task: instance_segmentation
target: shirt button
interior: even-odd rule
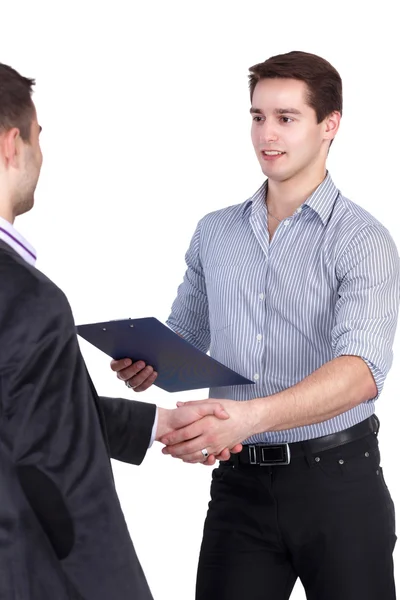
[[[290,221],[288,220],[284,220],[286,221],[283,221],[284,226],[287,227],[290,223]]]
[[[297,213],[301,213],[302,211],[302,207],[298,207],[300,208],[297,208],[295,212]]]
[[[262,300],[264,299],[264,293],[260,293],[259,295],[259,299]]]
[[[255,373],[253,377],[255,381],[259,380],[259,374],[257,373]]]
[[[257,340],[260,341],[261,341],[262,337],[262,335],[261,334],[257,334]]]

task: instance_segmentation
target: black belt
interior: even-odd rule
[[[374,414],[372,416],[361,422],[347,429],[321,437],[300,442],[290,443],[261,445],[263,444],[251,445],[244,445],[243,450],[237,454],[232,454],[230,460],[226,463],[236,465],[254,465],[263,466],[286,465],[290,463],[291,458],[313,454],[318,454],[325,451],[363,438],[371,434],[377,435],[379,428],[379,420]]]

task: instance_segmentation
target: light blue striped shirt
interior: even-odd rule
[[[397,249],[388,231],[366,211],[343,196],[327,173],[325,180],[294,214],[280,223],[270,243],[267,227],[266,194],[267,180],[247,202],[208,214],[199,222],[186,255],[187,270],[166,324],[195,346],[234,370],[255,381],[255,385],[210,388],[210,397],[244,400],[267,396],[289,388],[329,361],[342,355],[361,356],[370,368],[375,379],[379,395],[392,362],[392,351],[400,300],[400,263]],[[247,443],[294,442],[321,436],[348,428],[374,413],[374,398],[340,415],[322,423],[252,436]]]

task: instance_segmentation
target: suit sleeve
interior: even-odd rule
[[[134,597],[150,599],[151,595],[131,541],[115,489],[109,457],[102,427],[101,409],[80,352],[70,307],[63,293],[50,282],[36,281],[32,278],[29,285],[22,286],[9,309],[3,330],[8,344],[7,362],[1,366],[6,382],[3,411],[8,422],[7,437],[11,447],[11,456],[28,502],[72,586],[86,599],[118,598],[122,600]],[[119,443],[118,438],[126,414],[128,423],[135,420],[123,402],[119,404],[120,418],[114,418],[118,409],[105,400],[111,440],[117,456],[139,460],[143,452],[144,440],[135,445],[127,436]]]
[[[125,462],[138,465],[142,462],[149,447],[152,429],[154,422],[156,409],[155,405],[142,402],[118,398],[99,397],[100,404],[104,417],[107,436],[111,458]]]

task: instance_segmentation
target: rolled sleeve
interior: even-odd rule
[[[200,256],[201,232],[202,221],[200,221],[193,236],[188,250],[185,256],[187,268],[182,284],[179,286],[177,296],[172,306],[172,310],[167,322],[168,326],[185,339],[203,352],[207,352],[210,345],[210,332],[208,303],[206,286],[204,274]]]
[[[393,362],[393,345],[397,324],[400,299],[400,263],[397,248],[386,229],[372,226],[368,226],[359,231],[337,263],[337,276],[339,281],[338,298],[335,310],[335,323],[332,333],[332,343],[335,357],[346,355],[360,356],[370,368],[376,384],[379,396],[382,391],[384,382]]]

